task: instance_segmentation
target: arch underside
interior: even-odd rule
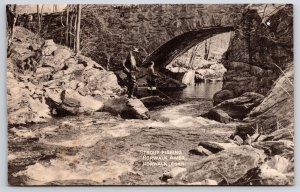
[[[179,56],[181,55],[194,46],[203,41],[216,35],[223,33],[229,32],[234,30],[235,29],[231,26],[228,26],[224,27],[215,27],[203,28],[198,30],[192,31],[187,32],[181,35],[175,37],[161,46],[157,49],[151,54],[147,57],[143,64],[146,68],[149,64],[151,60],[155,62],[155,67],[158,68],[165,68],[168,64]]]

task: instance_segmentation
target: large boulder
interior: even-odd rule
[[[293,185],[294,183],[294,162],[278,155],[275,155],[259,167],[249,170],[247,174],[244,175],[244,176],[234,183],[234,185],[242,185],[240,184],[247,185]]]
[[[228,123],[234,120],[233,119],[232,117],[231,117],[226,113],[222,110],[220,109],[213,109],[208,112],[202,115],[201,116],[206,118],[215,120],[222,123]]]
[[[59,46],[61,47],[58,47],[58,49],[54,51],[53,55],[56,61],[61,62],[59,63],[63,63],[66,60],[72,56],[72,51],[69,49],[63,46]]]
[[[38,67],[36,70],[35,76],[36,74],[36,80],[39,81],[48,81],[52,78],[54,69],[51,67]]]
[[[84,71],[83,75],[82,73],[83,78],[88,79],[89,83],[89,87],[93,90],[106,90],[110,89],[112,90],[116,89],[116,90],[120,89],[120,88],[117,83],[117,79],[114,73],[109,71],[101,70],[93,69],[95,70],[90,70]]]
[[[80,95],[77,91],[71,89],[68,89],[64,90],[60,90],[62,91],[56,90],[47,90],[47,102],[52,108],[56,110],[57,115],[61,116],[70,115],[76,115],[80,113],[90,113],[101,110],[103,106],[103,102],[102,100],[98,100],[89,95],[85,96]]]
[[[50,108],[54,109],[62,103],[61,95],[63,90],[59,88],[45,88],[45,93],[46,91],[45,96],[46,102],[49,106]]]
[[[294,181],[293,182],[294,176],[294,170],[290,170],[290,172],[287,172],[290,161],[285,158],[278,156],[274,156],[273,158],[266,163],[261,166],[260,167],[260,173],[258,176],[261,182],[261,185],[293,185]]]
[[[233,119],[237,119],[241,120],[246,117],[247,114],[255,107],[259,105],[262,101],[264,97],[264,96],[261,95],[257,93],[252,92],[249,92],[245,93],[239,97],[227,100],[217,105],[212,109],[208,112],[202,115],[204,117],[210,118],[214,120],[221,121],[225,122],[231,120],[229,117]],[[228,114],[228,118],[226,114]]]
[[[10,71],[7,74],[7,85],[8,91],[7,89],[8,99],[8,124],[20,124],[33,123],[46,122],[50,117],[50,111],[49,107],[45,103],[43,98],[37,98],[33,99],[31,95],[35,94],[35,86],[31,83],[29,87],[27,84],[28,83],[18,82]]]
[[[147,108],[151,108],[159,106],[164,105],[170,104],[170,101],[164,98],[162,98],[158,96],[150,96],[141,98],[140,99]]]
[[[102,110],[105,111],[112,113],[116,115],[120,115],[122,118],[129,119],[148,119],[150,118],[149,111],[139,99],[130,99],[123,97],[119,98],[116,98],[110,99],[106,101]]]
[[[62,108],[67,108],[65,109],[72,108],[70,112],[74,112],[73,111],[78,113],[87,112],[91,112],[100,110],[103,106],[103,101],[98,100],[89,95],[85,96],[80,95],[78,92],[71,89],[66,89],[68,90],[64,90],[61,95],[62,103]],[[78,108],[78,109],[75,108],[79,107]]]
[[[251,145],[254,147],[265,151],[265,153],[271,156],[278,155],[280,155],[289,159],[292,159],[294,156],[294,144],[292,141],[286,140],[281,140],[277,141],[265,141],[255,142]]]
[[[106,100],[110,98],[116,97],[117,95],[121,95],[124,91],[118,84],[116,76],[111,72],[94,68],[87,68],[84,64],[80,63],[81,64],[76,64],[71,60],[74,60],[70,58],[66,61],[70,61],[70,64],[66,65],[66,67],[56,72],[52,76],[52,80],[44,83],[45,86],[54,88],[56,87],[60,87],[63,89],[71,89],[75,90],[83,96],[92,96],[100,100]]]
[[[92,94],[96,96],[97,97],[104,99],[108,99],[124,93],[124,90],[119,86],[116,75],[112,72],[93,68],[88,70],[84,69],[83,71],[79,72],[75,72],[71,74],[72,78],[78,81],[82,82],[82,83],[78,85],[78,91],[80,91],[82,95],[88,95]],[[79,66],[84,66],[81,64],[79,64]],[[66,82],[66,86],[68,83],[70,82]]]
[[[243,119],[244,123],[237,125],[236,130],[233,137],[237,135],[244,140],[251,136],[254,138],[253,135],[261,136],[260,142],[253,143],[253,146],[263,149],[269,154],[276,154],[283,153],[287,156],[293,156],[293,147],[288,146],[285,144],[292,144],[294,141],[294,100],[293,96],[294,92],[293,81],[293,68],[290,62],[290,64],[286,71],[282,72],[282,76],[276,81],[274,86],[268,95],[268,96],[263,99],[262,103],[257,106],[253,108],[246,118]]]
[[[253,135],[258,132],[257,128],[257,124],[255,123],[241,123],[237,125],[236,128],[235,132],[233,133],[232,138],[236,137],[234,136],[239,136],[241,139],[246,140],[248,137]]]
[[[259,166],[265,160],[265,155],[263,151],[254,148],[250,146],[241,146],[227,149],[220,152],[216,154],[211,155],[202,159],[198,162],[191,166],[187,168],[187,170],[177,175],[170,183],[177,184],[186,184],[191,183],[200,182],[206,179],[214,180],[218,183],[230,184],[235,182],[245,175],[248,171]]]
[[[213,99],[213,104],[216,105],[226,100],[234,98],[234,93],[232,91],[228,90],[222,90],[214,94]]]
[[[292,63],[289,63],[289,66],[286,71],[282,72],[281,77],[276,81],[274,86],[266,98],[262,102],[261,104],[252,109],[248,116],[245,120],[251,122],[257,122],[259,126],[265,134],[269,134],[279,129],[289,128],[291,132],[294,128],[294,86],[293,82],[294,78],[293,73],[294,75]]]
[[[42,53],[44,56],[48,56],[52,55],[55,50],[57,50],[57,47],[54,42],[53,39],[48,39],[50,40],[45,40],[45,41],[42,47]]]
[[[64,55],[58,54],[57,52],[56,56],[54,55],[47,56],[43,56],[39,62],[41,66],[46,67],[50,67],[54,69],[56,71],[63,70],[69,66],[70,65],[76,65],[77,63],[77,61],[73,58],[70,57],[71,53],[68,49],[62,49],[62,48],[60,49]],[[68,53],[64,53],[65,52],[69,52]]]
[[[287,140],[294,141],[294,132],[293,125],[290,126],[286,128],[280,129],[279,129],[267,135],[263,140],[264,141],[272,141]]]

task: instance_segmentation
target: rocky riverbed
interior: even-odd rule
[[[86,116],[67,117],[53,120],[47,123],[33,125],[28,127],[22,126],[9,127],[9,178],[10,184],[39,185],[49,184],[57,185],[75,184],[104,185],[115,184],[119,185],[144,184],[152,184],[159,185],[165,183],[158,178],[175,167],[186,167],[202,159],[203,156],[192,154],[188,151],[197,146],[200,141],[206,140],[222,142],[227,142],[229,137],[234,131],[235,126],[222,124],[215,121],[208,120],[197,116],[211,107],[210,101],[203,101],[202,107],[197,101],[178,105],[172,105],[162,109],[151,111],[152,120],[125,120],[119,117],[103,112],[97,112],[92,115]],[[167,161],[168,166],[160,165],[150,166],[144,165],[147,161],[143,158],[145,151],[177,151],[183,159],[179,160]]]
[[[237,123],[225,124],[199,117],[199,115],[208,111],[212,106],[211,100],[193,101],[183,104],[173,105],[150,111],[151,119],[145,120],[132,119],[126,120],[105,112],[96,112],[89,116],[84,115],[54,119],[47,123],[24,126],[18,126],[10,127],[8,132],[9,138],[9,182],[13,185],[144,185],[152,184],[156,185],[181,184],[204,185],[277,184],[282,185],[291,184],[293,177],[293,164],[290,159],[293,155],[293,143],[287,140],[279,141],[283,139],[280,135],[288,139],[290,135],[277,134],[277,139],[273,137],[267,139],[272,154],[265,153],[266,143],[261,139],[253,144],[238,143],[236,139],[230,139],[236,130]]]

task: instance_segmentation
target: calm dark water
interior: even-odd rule
[[[214,94],[222,89],[222,81],[208,81],[206,82],[201,82],[194,85],[190,85],[186,87],[186,88],[182,90],[172,91],[164,91],[165,94],[174,99],[186,99],[197,98],[212,99]]]

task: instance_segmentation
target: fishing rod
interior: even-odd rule
[[[166,97],[170,100],[175,103],[177,103],[179,102],[175,100],[170,97],[169,96],[158,89],[156,89],[157,91]]]

